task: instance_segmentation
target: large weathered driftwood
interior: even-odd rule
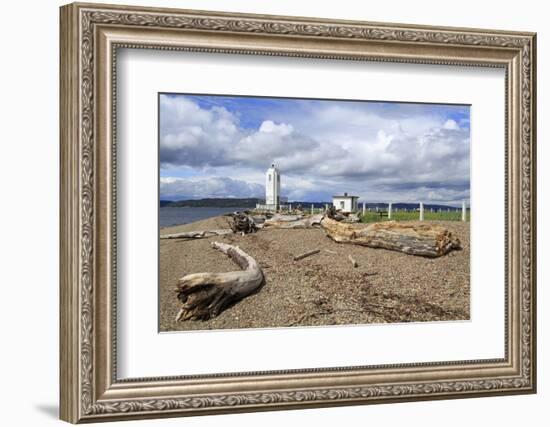
[[[460,249],[460,241],[449,231],[442,226],[430,224],[420,224],[400,223],[393,221],[374,223],[362,228],[358,228],[348,224],[341,223],[325,216],[321,222],[322,227],[330,238],[339,243],[348,243],[376,248],[382,248],[427,257],[438,257],[444,255],[454,249]]]
[[[264,280],[263,272],[255,259],[236,246],[217,242],[211,242],[212,247],[228,255],[243,270],[223,273],[197,273],[187,275],[180,279],[176,288],[177,297],[183,304],[176,317],[176,321],[189,319],[198,320],[206,320],[216,316],[231,304],[251,294],[260,288]]]

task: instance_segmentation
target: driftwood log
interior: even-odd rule
[[[332,240],[339,243],[348,243],[376,248],[381,248],[427,257],[438,257],[446,254],[452,250],[461,248],[460,241],[452,233],[442,226],[430,224],[406,223],[401,223],[390,221],[370,224],[365,227],[360,228],[325,217],[321,222],[321,226]]]
[[[323,218],[323,214],[314,215],[305,217],[292,215],[276,216],[272,218],[265,221],[262,228],[270,228],[293,229],[301,229],[308,228],[319,227]]]
[[[233,233],[232,229],[220,229],[216,230],[192,231],[170,234],[160,235],[160,239],[197,239],[216,236],[219,236]]]
[[[281,214],[277,213],[277,214],[271,216],[270,218],[266,219],[266,222],[292,222],[300,220],[305,216],[302,214]]]
[[[211,246],[229,256],[242,270],[222,273],[198,273],[186,275],[179,280],[176,289],[177,297],[183,305],[177,314],[176,321],[192,319],[193,320],[207,320],[218,315],[222,311],[230,305],[257,291],[264,282],[264,275],[257,261],[237,246],[212,241]]]

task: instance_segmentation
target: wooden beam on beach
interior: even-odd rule
[[[315,249],[296,256],[293,258],[295,262],[296,261],[300,260],[318,253],[320,253],[320,249]]]

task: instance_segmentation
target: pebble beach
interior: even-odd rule
[[[233,234],[194,240],[160,240],[160,332],[175,331],[309,326],[463,320],[470,320],[470,222],[434,221],[457,235],[462,244],[462,250],[453,251],[439,258],[425,258],[388,250],[336,243],[327,237],[322,229],[265,229],[252,234],[240,235]],[[265,283],[258,292],[238,302],[209,321],[191,320],[176,322],[175,317],[180,305],[174,290],[179,278],[191,273],[232,271],[239,268],[227,257],[209,246],[212,240],[237,245],[259,262],[264,273]],[[159,233],[168,234],[189,231],[227,228],[227,218],[220,216],[179,226],[163,228]],[[294,262],[294,256],[318,249],[319,253]],[[350,261],[349,255],[358,263],[355,268]]]

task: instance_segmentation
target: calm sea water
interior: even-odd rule
[[[159,222],[160,227],[164,227],[185,224],[233,212],[246,210],[251,208],[227,207],[229,208],[207,207],[160,207]]]

